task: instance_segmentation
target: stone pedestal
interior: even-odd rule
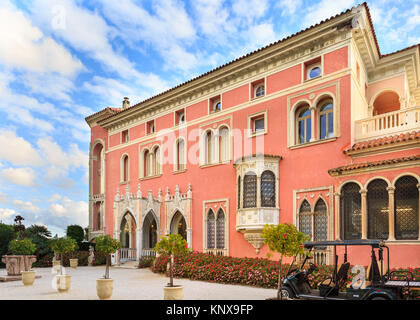
[[[25,266],[29,271],[31,268],[33,263],[36,262],[36,256],[34,255],[6,255],[2,257],[2,262],[6,264],[7,275],[10,276],[21,276],[21,271],[26,271]]]

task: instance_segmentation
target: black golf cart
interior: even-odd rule
[[[306,255],[300,267],[293,268],[296,257],[290,266],[283,285],[282,293],[283,297],[303,299],[330,300],[392,300],[411,299],[413,290],[420,290],[420,281],[413,281],[413,273],[406,271],[389,271],[389,249],[381,240],[349,240],[345,241],[333,241],[311,242],[304,243],[304,247],[310,252],[315,248],[323,249],[333,246],[334,268],[333,273],[321,281],[318,289],[311,288],[308,276],[319,268],[316,265],[310,262],[310,255]],[[371,246],[371,261],[366,273],[367,279],[364,286],[357,288],[348,285],[345,292],[341,292],[340,288],[344,286],[348,280],[348,276],[350,264],[347,259],[347,246]],[[338,259],[337,250],[337,246],[344,246],[344,257],[343,262],[337,270]],[[384,248],[387,253],[386,265],[384,265]],[[309,267],[306,271],[304,267],[308,261]],[[403,292],[409,292],[404,297]]]

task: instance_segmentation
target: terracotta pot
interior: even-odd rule
[[[74,269],[76,269],[78,265],[78,259],[69,259],[70,263],[70,267]]]
[[[23,271],[21,272],[22,276],[22,281],[25,286],[29,286],[33,284],[35,279],[35,271]]]
[[[58,291],[63,293],[68,291],[70,289],[71,281],[71,275],[67,275],[58,275],[56,276],[57,282],[57,289]]]
[[[6,255],[2,257],[2,262],[6,264],[7,274],[9,276],[20,276],[22,271],[25,271],[25,266],[29,269],[30,269],[33,263],[36,262],[36,256],[34,255]]]
[[[168,287],[169,286],[164,287],[164,300],[183,300],[183,286],[179,285],[178,286]]]
[[[113,279],[97,279],[97,294],[100,300],[108,299],[112,296],[113,288]]]

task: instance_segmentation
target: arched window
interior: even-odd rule
[[[275,176],[273,172],[269,171],[264,171],[261,176],[261,207],[275,207]]]
[[[321,102],[321,106],[319,109],[319,135],[320,139],[325,139],[330,138],[334,136],[334,129],[333,108],[333,102],[330,100],[325,101]]]
[[[340,210],[342,226],[342,230],[343,240],[357,239],[361,239],[361,199],[360,188],[358,184],[351,182],[345,185],[342,189],[340,199]]]
[[[297,143],[300,144],[306,143],[310,141],[311,137],[311,112],[309,108],[310,107],[304,107],[299,109],[298,109],[297,113],[296,124],[296,131]]]
[[[181,171],[185,169],[185,143],[183,139],[179,139],[176,144],[176,171]]]
[[[384,91],[379,94],[375,99],[373,103],[373,116],[395,111],[400,110],[400,98],[398,94],[396,92],[392,91]]]
[[[316,203],[314,211],[314,241],[326,241],[328,236],[328,224],[327,207],[325,201],[321,199],[319,199]]]
[[[257,176],[254,172],[249,172],[244,176],[243,205],[244,208],[253,208],[257,206]]]
[[[149,176],[151,171],[150,154],[149,150],[145,150],[143,155],[144,173],[144,177],[145,177]]]
[[[128,181],[129,173],[129,160],[128,155],[124,155],[122,159],[122,173],[121,180],[122,182],[126,182]]]
[[[211,130],[208,130],[205,136],[205,162],[206,164],[210,164],[213,163],[214,159],[214,144],[213,140],[214,140],[213,134]]]
[[[216,248],[219,249],[224,249],[225,247],[225,215],[222,209],[219,209],[217,214],[216,227]]]
[[[404,176],[399,178],[395,184],[395,238],[398,240],[405,240],[418,239],[419,233],[419,225],[418,221],[419,217],[419,191],[417,186],[418,182],[417,179],[411,176]]]
[[[219,131],[219,153],[220,161],[225,161],[229,159],[229,129],[226,127],[222,127]]]
[[[215,248],[215,216],[212,210],[210,209],[207,216],[207,247],[208,249],[212,249]]]
[[[265,92],[265,89],[264,84],[261,84],[257,86],[256,85],[254,93],[254,97],[259,97],[264,96]]]
[[[153,157],[153,168],[154,166],[153,174],[156,175],[160,174],[160,149],[159,147],[155,147]]]
[[[384,180],[379,179],[375,179],[368,184],[367,191],[367,208],[368,236],[369,239],[388,239],[389,231],[389,223],[388,216],[389,212],[388,201],[388,192],[386,189],[388,185]]]
[[[241,193],[241,178],[242,177],[238,176],[238,187],[237,185],[238,190],[237,205],[238,209],[240,209],[240,205]]]
[[[306,200],[304,200],[301,205],[299,209],[299,230],[309,236],[312,234],[312,219],[311,208],[309,202]]]

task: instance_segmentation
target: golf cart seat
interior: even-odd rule
[[[341,265],[337,273],[336,280],[336,284],[333,280],[333,276],[328,276],[319,284],[322,286],[334,287],[338,288],[342,286],[342,285],[347,279],[348,273],[350,266],[350,262],[346,262],[342,264]]]

